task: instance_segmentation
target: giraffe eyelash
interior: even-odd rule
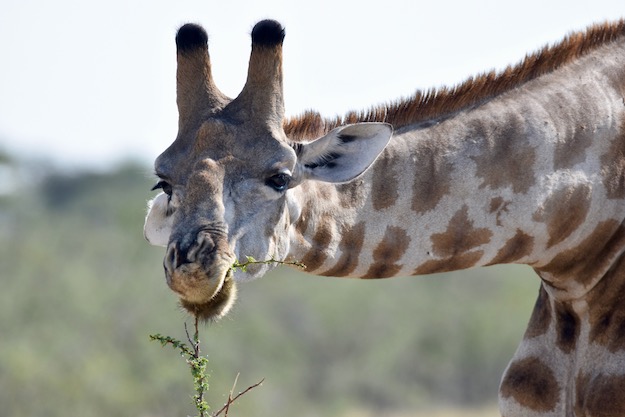
[[[160,189],[171,198],[173,192],[173,188],[170,183],[164,180],[161,180],[155,185],[151,188],[151,191],[154,191]]]

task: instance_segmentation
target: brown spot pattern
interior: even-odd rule
[[[321,183],[316,189],[316,197],[321,200],[329,201],[333,200],[335,196],[334,189],[331,185],[329,186],[326,184]]]
[[[547,412],[553,410],[556,406],[560,398],[559,387],[556,379],[551,369],[538,358],[534,357],[531,357],[512,362],[505,375],[502,381],[500,389],[500,395],[505,398],[511,397],[515,400],[522,406],[537,412]]]
[[[468,218],[468,208],[465,204],[462,208],[457,211],[451,219],[445,232],[431,235],[433,256],[434,255],[443,259],[434,259],[426,261],[414,270],[413,275],[421,275],[434,273],[454,271],[468,268],[473,266],[480,260],[483,255],[483,251],[474,249],[489,242],[492,236],[492,232],[485,228],[475,228],[472,221]]]
[[[593,288],[588,297],[589,310],[589,321],[591,326],[590,337],[590,341],[604,346],[612,352],[623,351],[625,348],[625,256],[621,255],[617,261],[598,284]]]
[[[343,237],[339,245],[341,251],[341,255],[334,267],[322,273],[320,275],[339,277],[348,275],[355,270],[358,264],[359,256],[363,246],[365,233],[365,222],[360,222],[344,232]]]
[[[441,152],[442,147],[434,145],[426,146],[424,145],[415,156],[417,163],[412,191],[412,198],[411,209],[418,214],[422,214],[434,209],[443,197],[449,193],[451,186],[451,175],[453,167],[449,161],[445,159]]]
[[[556,256],[544,267],[536,268],[536,272],[542,276],[540,272],[547,272],[553,276],[554,282],[571,277],[583,284],[589,282],[595,278],[596,272],[605,269],[608,263],[612,262],[612,258],[625,244],[625,229],[615,220],[606,220],[598,224],[594,231],[577,246],[561,253]]]
[[[500,218],[503,212],[508,212],[508,207],[510,203],[506,201],[501,197],[496,197],[491,199],[489,211],[491,214],[496,213],[496,226],[502,226],[501,220]]]
[[[499,250],[497,254],[488,264],[489,265],[509,263],[512,263],[521,259],[531,254],[534,244],[534,238],[517,228],[516,234],[504,244],[504,246]]]
[[[467,252],[489,242],[492,236],[492,232],[485,228],[474,228],[473,221],[469,219],[468,212],[468,206],[465,205],[457,211],[451,219],[445,232],[431,235],[433,253],[437,256],[442,257],[450,257]]]
[[[328,218],[325,218],[321,220],[320,224],[313,237],[312,248],[300,261],[306,266],[307,271],[311,272],[316,270],[324,263],[328,256],[326,251],[332,240],[332,229],[330,225],[332,220]]]
[[[383,278],[393,276],[401,269],[402,265],[396,263],[404,254],[408,248],[411,239],[407,234],[405,230],[401,228],[392,226],[387,226],[384,237],[373,252],[373,258],[374,262],[366,273],[362,278]]]
[[[568,140],[557,143],[554,150],[554,169],[557,170],[570,168],[577,164],[585,161],[586,157],[585,150],[592,144],[594,133],[590,127],[591,126],[580,125],[574,126],[575,130],[572,135]],[[580,118],[584,113],[580,113]]]
[[[533,310],[528,326],[525,333],[524,338],[528,339],[540,336],[544,334],[548,331],[552,318],[551,302],[546,291],[541,284],[538,297]]]
[[[361,207],[365,199],[365,194],[362,179],[357,179],[346,183],[337,185],[337,194],[340,199],[339,202],[342,208],[357,208]]]
[[[595,416],[616,417],[625,415],[625,376],[621,375],[609,375],[601,374],[592,376],[579,372],[576,382],[575,416]]]
[[[533,166],[536,158],[536,152],[534,148],[528,147],[527,142],[524,138],[526,134],[526,128],[521,118],[514,114],[509,114],[507,119],[501,131],[494,131],[484,135],[481,139],[486,142],[483,148],[482,154],[470,157],[476,162],[476,175],[482,179],[481,187],[489,187],[494,190],[511,186],[513,193],[526,193],[535,182],[534,170]]]
[[[396,157],[387,155],[391,151],[387,147],[381,157],[377,159],[373,167],[373,171],[371,188],[373,208],[378,211],[391,207],[395,204],[399,195],[398,188],[399,182],[396,164],[394,163]]]
[[[603,183],[606,189],[608,199],[621,199],[625,198],[625,127],[621,125],[621,133],[612,143],[608,152],[601,156],[602,174]]]
[[[500,210],[504,205],[504,201],[503,197],[496,197],[491,199],[489,212],[492,214],[493,213]]]
[[[451,258],[428,260],[415,269],[412,275],[423,275],[436,273],[456,271],[469,268],[475,265],[480,260],[483,255],[483,251],[474,251],[463,254],[459,254]]]
[[[556,344],[564,353],[569,353],[575,349],[580,330],[580,320],[568,303],[555,302]]]
[[[295,228],[297,232],[302,235],[305,235],[308,229],[311,217],[312,212],[309,205],[303,205],[300,215],[295,224]]]
[[[591,201],[591,187],[587,184],[583,184],[576,187],[569,187],[560,189],[552,193],[541,208],[533,214],[533,220],[546,223],[549,238],[547,246],[549,248],[563,241],[584,223],[590,209]]]

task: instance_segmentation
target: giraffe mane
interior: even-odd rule
[[[520,86],[527,82],[553,71],[625,35],[625,18],[613,23],[595,24],[584,31],[571,33],[558,43],[546,46],[534,53],[526,56],[518,65],[511,65],[499,72],[494,70],[472,77],[453,87],[432,88],[424,91],[418,89],[412,96],[358,111],[350,111],[345,115],[327,119],[314,110],[309,110],[298,116],[293,117],[285,121],[284,128],[286,135],[291,139],[297,141],[310,140],[325,134],[335,127],[345,124],[361,122],[386,122],[392,124],[396,130],[409,125],[446,118],[462,110],[479,105],[505,92]]]

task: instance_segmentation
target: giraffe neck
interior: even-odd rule
[[[307,183],[294,195],[303,211],[292,227],[290,256],[307,264],[309,272],[322,275],[371,278],[432,273],[500,263],[523,263],[532,266],[542,279],[540,293],[525,335],[504,375],[500,390],[500,406],[503,416],[625,415],[625,166],[625,42],[622,38],[550,74],[544,75],[484,103],[434,121],[401,127],[386,150],[366,174],[350,184],[338,185]]]
[[[310,272],[323,275],[371,278],[432,273],[500,263],[524,263],[544,270],[543,278],[556,281],[572,272],[565,269],[578,261],[579,254],[573,250],[586,244],[595,248],[614,233],[624,212],[622,199],[625,195],[620,178],[625,161],[623,154],[623,74],[625,67],[625,44],[621,42],[602,49],[551,74],[543,76],[477,107],[460,112],[444,120],[409,126],[398,131],[386,150],[364,176],[348,184],[336,185],[311,182],[296,190],[303,212],[293,228],[290,256],[304,260]]]
[[[609,256],[599,264],[610,263],[610,269],[601,268],[604,272],[600,279],[590,287],[584,297],[563,300],[553,294],[554,287],[547,281],[543,280],[535,307],[523,339],[503,376],[500,388],[500,407],[504,416],[562,416],[566,415],[619,417],[625,414],[625,368],[625,305],[623,298],[625,291],[625,255]],[[612,238],[608,251],[625,243],[625,227],[620,226]],[[591,263],[585,266],[585,272],[576,276],[581,283],[586,276],[596,276]],[[545,272],[537,271],[542,277]]]

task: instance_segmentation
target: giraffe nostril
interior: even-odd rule
[[[182,255],[179,250],[175,241],[169,245],[165,258],[164,264],[166,271],[170,274],[183,263],[184,256],[180,256]]]
[[[181,241],[170,242],[164,260],[165,271],[170,274],[182,265],[186,263],[192,263],[197,262],[203,256],[201,255],[210,253],[215,250],[215,243],[208,232],[202,231],[196,235],[194,240],[188,238]]]
[[[209,252],[213,251],[215,248],[215,244],[211,236],[208,232],[203,231],[198,233],[196,240],[196,250],[194,253],[194,257],[196,253]]]

